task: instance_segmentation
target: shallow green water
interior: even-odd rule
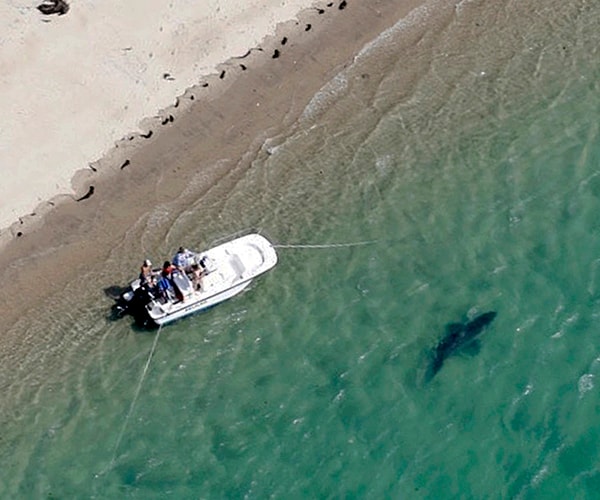
[[[269,140],[249,171],[226,180],[178,218],[163,242],[151,243],[164,206],[148,216],[127,238],[144,238],[149,252],[168,252],[182,241],[190,246],[249,227],[257,227],[280,244],[350,244],[325,248],[281,248],[279,265],[244,294],[204,314],[162,329],[147,371],[143,372],[157,332],[137,332],[127,320],[115,323],[106,320],[107,303],[89,283],[107,283],[115,276],[97,275],[58,294],[40,316],[19,324],[23,342],[5,355],[3,379],[0,493],[12,498],[264,498],[337,497],[408,498],[592,498],[600,489],[597,376],[600,371],[597,318],[600,313],[600,103],[598,43],[599,7],[583,1],[565,4],[544,0],[532,11],[521,5],[480,2],[420,11],[368,49],[312,102],[292,132]],[[499,314],[481,337],[479,352],[452,356],[430,383],[423,382],[428,352],[442,336],[447,323],[464,320],[489,309]],[[120,263],[127,241],[104,264],[128,277]]]

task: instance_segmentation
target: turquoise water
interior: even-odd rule
[[[24,319],[17,327],[19,342],[4,349],[0,492],[10,498],[294,498],[307,497],[432,498],[593,498],[600,489],[599,395],[596,380],[600,372],[597,319],[600,314],[600,65],[597,30],[600,21],[600,5],[575,1],[565,5],[546,0],[532,7],[494,2],[465,3],[420,10],[369,47],[315,98],[293,129],[268,140],[248,171],[233,173],[166,229],[161,225],[166,207],[158,207],[135,227],[102,266],[55,296],[35,318]],[[111,322],[106,317],[110,303],[98,290],[132,274],[122,262],[130,241],[140,241],[157,261],[181,243],[193,247],[249,227],[258,228],[279,244],[348,244],[323,248],[280,248],[280,264],[240,296],[206,313],[153,332],[138,332],[129,321]],[[453,355],[430,383],[424,381],[428,352],[442,336],[447,323],[465,320],[487,310],[497,311],[498,317],[482,335],[479,352]]]

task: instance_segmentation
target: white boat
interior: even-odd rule
[[[142,286],[139,279],[132,282],[127,290],[121,296],[116,306],[120,314],[131,313],[139,323],[144,325],[153,324],[160,326],[212,307],[240,293],[250,285],[253,279],[273,268],[277,262],[277,254],[272,244],[260,234],[248,234],[199,253],[193,252],[188,253],[188,263],[198,263],[203,269],[200,288],[195,290],[190,274],[183,271],[174,271],[171,275],[172,290],[160,294],[153,288]],[[152,272],[160,276],[160,269]]]

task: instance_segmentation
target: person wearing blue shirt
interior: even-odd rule
[[[188,250],[183,247],[179,247],[178,251],[173,258],[173,263],[176,267],[182,271],[187,271],[190,267],[193,262],[193,258],[194,254]]]

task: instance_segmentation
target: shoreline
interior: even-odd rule
[[[30,229],[7,243],[0,253],[0,264],[6,285],[0,294],[0,308],[5,328],[9,329],[24,313],[82,276],[94,274],[94,263],[103,261],[152,207],[166,203],[173,199],[194,201],[233,172],[243,171],[264,145],[265,140],[292,125],[316,93],[356,56],[363,46],[424,2],[413,0],[398,5],[391,0],[379,0],[366,7],[351,2],[342,10],[335,4],[322,14],[314,10],[302,11],[294,21],[281,24],[275,34],[261,42],[262,51],[251,52],[244,60],[244,70],[234,58],[222,67],[221,73],[207,77],[205,84],[189,90],[179,98],[178,115],[163,126],[160,117],[153,122],[155,133],[138,147],[130,149],[126,138],[92,170],[80,171],[74,181],[77,196],[82,197],[94,186],[93,195],[79,202],[68,199],[56,204],[37,224],[22,224]],[[140,241],[133,241],[115,275],[126,277],[138,267],[124,267],[128,263],[134,266],[144,252]],[[190,189],[190,184],[200,173],[203,178]]]
[[[81,171],[97,169],[102,160],[125,142],[140,143],[150,136],[150,127],[171,118],[177,99],[194,86],[204,83],[204,78],[230,69],[234,61],[229,57],[259,49],[264,37],[275,32],[279,23],[296,18],[299,12],[316,8],[317,0],[289,0],[281,4],[271,0],[251,0],[242,5],[225,0],[215,0],[199,11],[193,2],[181,0],[151,5],[142,0],[133,0],[125,5],[113,0],[100,4],[67,4],[63,15],[44,14],[34,5],[17,0],[14,4],[0,6],[0,18],[4,20],[2,43],[4,49],[1,106],[6,117],[10,117],[0,129],[0,158],[6,177],[0,188],[0,245],[23,231],[22,225],[37,221],[63,199],[80,198],[72,179]]]

